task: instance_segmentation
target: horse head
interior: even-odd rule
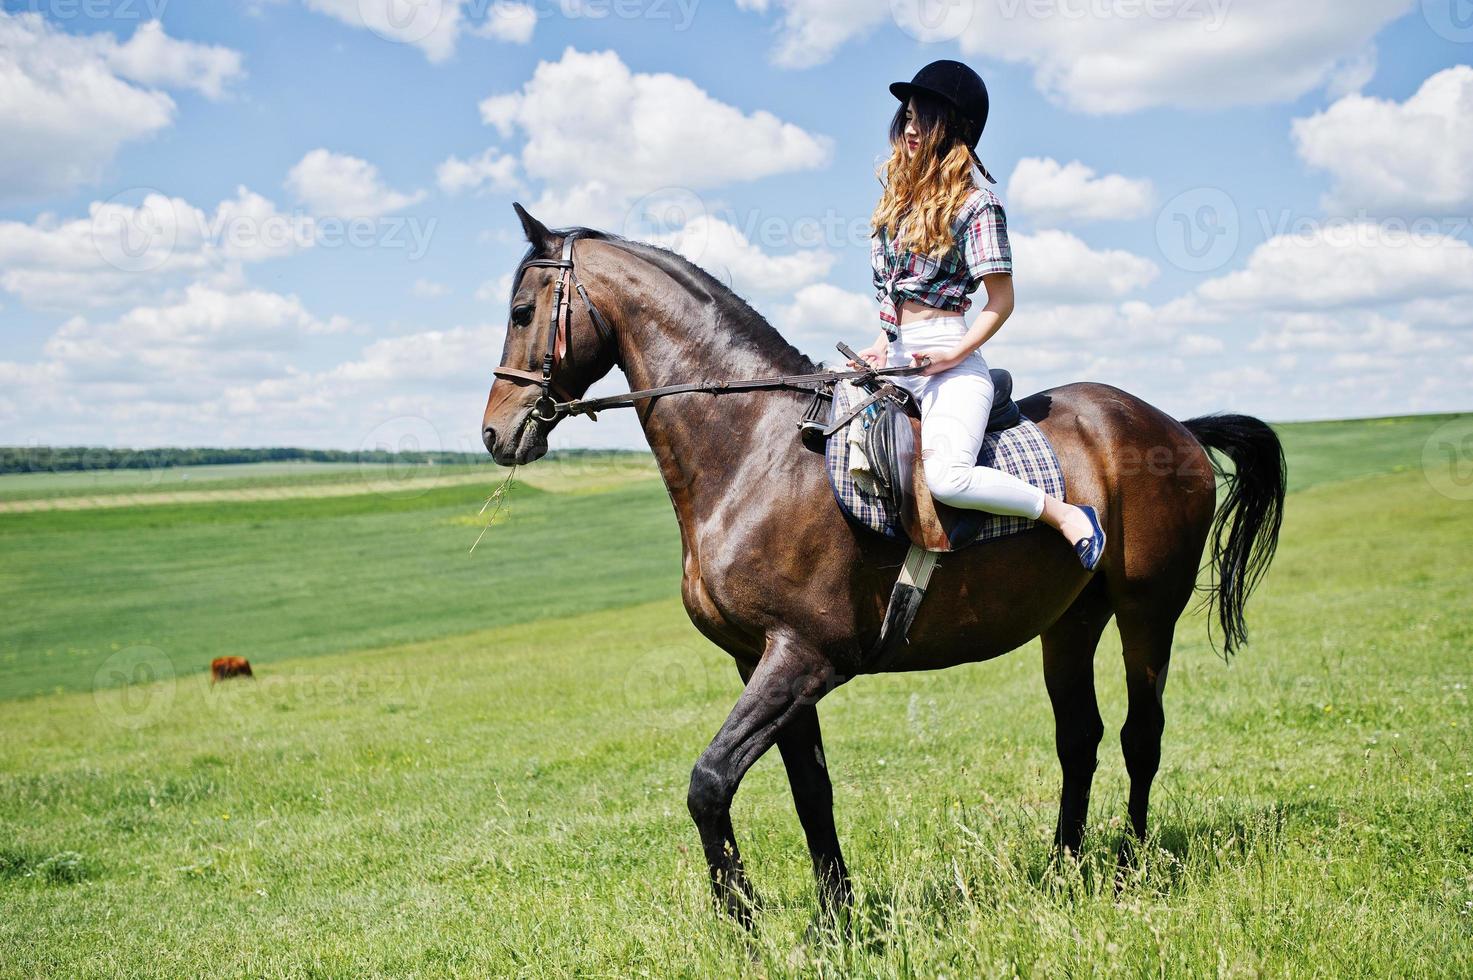
[[[587,258],[573,246],[579,241],[584,249],[602,238],[600,233],[578,228],[552,232],[517,203],[513,204],[531,248],[516,269],[509,304],[505,344],[483,417],[483,441],[493,458],[502,465],[522,464],[541,458],[548,450],[548,435],[563,416],[553,406],[580,397],[619,361],[616,340],[574,268],[575,260],[586,268]]]

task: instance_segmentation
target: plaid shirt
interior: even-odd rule
[[[874,285],[885,332],[892,341],[898,338],[898,305],[905,299],[912,299],[936,308],[966,312],[972,304],[969,294],[975,291],[985,274],[1013,272],[1004,210],[1000,201],[990,189],[979,187],[967,199],[952,226],[955,242],[952,248],[938,259],[905,249],[897,250],[883,228],[871,239],[871,255]]]

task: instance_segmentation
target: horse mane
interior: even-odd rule
[[[724,330],[732,346],[771,362],[784,373],[805,373],[818,371],[821,367],[796,348],[768,321],[730,287],[673,249],[631,239],[612,233],[580,226],[549,230],[559,237],[575,232],[580,238],[603,241],[630,252],[656,266],[686,292],[707,300],[716,307],[708,322]],[[522,262],[534,257],[535,248],[530,247]],[[517,277],[522,273],[519,263]]]

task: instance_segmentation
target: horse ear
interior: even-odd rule
[[[513,202],[513,207],[519,218],[528,241],[540,254],[548,251],[554,237],[542,223],[532,216],[518,202]]]

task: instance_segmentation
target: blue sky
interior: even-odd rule
[[[1014,250],[1017,311],[983,353],[1029,391],[1073,380],[1109,381],[1179,415],[1234,409],[1280,420],[1468,409],[1473,354],[1473,4],[1393,0],[828,0],[499,0],[3,0],[0,43],[0,443],[362,446],[400,437],[470,451],[503,334],[507,277],[524,248],[509,202],[518,199],[551,224],[584,223],[670,244],[726,280],[810,355],[831,358],[835,340],[866,344],[877,331],[865,223],[879,191],[873,171],[895,103],[885,87],[935,58],[964,59],[988,80],[993,111],[979,149],[1007,209]],[[553,446],[643,444],[630,415],[561,426]],[[623,390],[617,373],[595,391]]]

